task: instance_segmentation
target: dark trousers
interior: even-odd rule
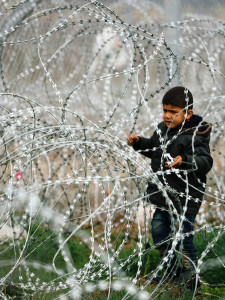
[[[161,257],[164,257],[170,253],[168,261],[165,266],[166,266],[168,270],[175,270],[178,266],[180,260],[183,269],[190,269],[194,267],[197,263],[197,256],[195,247],[193,242],[194,234],[183,235],[192,231],[193,231],[195,218],[195,215],[186,215],[184,220],[182,226],[181,236],[183,236],[182,240],[178,237],[179,240],[176,248],[181,254],[181,256],[176,256],[174,251],[173,253],[172,251],[168,252],[171,248],[172,243],[174,240],[180,224],[175,216],[171,217],[167,211],[161,211],[160,209],[156,209],[155,213],[154,213],[151,225],[152,225],[152,235],[153,241],[156,246],[159,250]]]

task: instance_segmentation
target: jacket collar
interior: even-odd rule
[[[201,116],[193,114],[191,118],[188,121],[186,120],[183,127],[184,128],[188,129],[189,128],[194,128],[195,126],[195,128],[202,122],[203,118]]]
[[[201,116],[193,114],[193,115],[189,120],[185,122],[183,127],[182,130],[184,133],[191,134],[194,132],[198,135],[207,136],[209,136],[212,129],[212,124],[206,123],[208,122],[203,121],[203,119]]]
[[[175,133],[179,131],[181,127],[182,127],[181,132],[184,134],[193,134],[195,131],[195,134],[205,136],[209,136],[212,129],[212,124],[205,122],[201,116],[194,114],[193,115],[189,120],[184,123],[183,128],[182,126],[179,126],[175,128],[169,129],[167,128],[170,134],[171,133]]]

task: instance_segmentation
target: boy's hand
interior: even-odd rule
[[[170,168],[174,167],[175,168],[180,167],[182,163],[182,157],[180,156],[176,156],[178,157],[173,158],[173,162],[169,164],[168,162],[165,163],[165,167]]]
[[[129,146],[133,146],[134,145],[139,141],[139,137],[137,135],[133,134],[131,134],[127,139],[127,143]]]

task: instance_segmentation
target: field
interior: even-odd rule
[[[56,235],[45,227],[33,226],[31,233],[32,239],[28,243],[24,255],[27,261],[15,270],[10,277],[10,282],[3,289],[4,294],[10,297],[18,299],[54,299],[66,291],[65,287],[54,292],[54,287],[50,292],[38,290],[34,292],[35,285],[38,281],[45,282],[49,287],[54,281],[54,286],[60,287],[60,281],[63,281],[63,277],[67,272],[66,263],[61,254],[58,255],[55,264],[57,268],[61,272],[61,276],[56,275],[52,267],[53,258],[59,247]],[[212,250],[205,256],[202,270],[200,275],[202,283],[196,295],[196,299],[222,299],[225,295],[225,289],[224,285],[225,271],[219,260],[224,258],[225,254],[224,250],[225,235],[222,235],[215,244]],[[190,299],[190,295],[185,294],[185,287],[176,287],[176,284],[172,282],[164,282],[158,287],[156,283],[146,284],[148,278],[160,263],[160,259],[158,250],[154,248],[150,237],[143,251],[141,272],[136,285],[138,287],[145,286],[144,290],[154,294],[154,290],[158,288],[157,299]],[[125,262],[122,272],[126,276],[121,279],[128,284],[136,275],[138,268],[138,259],[137,255],[132,255],[134,250],[137,246],[138,241],[137,236],[137,227],[135,224],[131,232],[130,237],[123,249],[118,256],[116,262],[120,265]],[[74,267],[79,271],[89,262],[91,249],[80,239],[76,237],[72,237],[67,244],[71,254]],[[113,284],[118,278],[114,275],[112,278],[112,285],[109,289],[82,293],[82,299],[107,299],[110,294],[110,299],[123,299],[127,294],[129,299],[135,299],[136,295],[132,296],[126,286],[121,286],[121,290]],[[214,231],[210,233],[205,232],[195,233],[195,243],[199,258],[208,244],[217,236],[218,232]],[[124,236],[122,224],[111,236],[113,246],[116,251],[124,238]],[[11,265],[7,265],[7,260],[13,264],[10,260],[13,256],[19,256],[18,252],[11,248],[4,257],[5,259],[5,267],[1,267],[0,274],[2,278],[11,268]],[[99,260],[92,267],[92,273],[97,273],[99,269]],[[98,232],[104,229],[98,224],[95,229]],[[102,273],[101,280],[108,279],[107,275]],[[24,240],[20,240],[20,249],[24,244]],[[90,230],[85,229],[86,233],[91,236]],[[7,248],[1,246],[1,253]],[[27,288],[22,288],[21,280]],[[28,271],[25,267],[29,267],[29,275]],[[94,290],[97,288],[93,285]],[[127,259],[132,256],[130,260]]]

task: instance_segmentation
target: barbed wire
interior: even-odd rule
[[[132,131],[149,137],[156,129],[160,137],[160,149],[166,151],[168,145],[159,131],[158,124],[162,118],[161,98],[176,78],[194,94],[194,110],[212,124],[211,149],[214,165],[209,175],[203,199],[194,199],[188,194],[178,196],[185,197],[186,203],[193,201],[202,203],[195,229],[187,234],[208,233],[215,234],[214,238],[208,242],[195,267],[198,277],[207,264],[205,259],[224,233],[225,166],[224,139],[224,22],[215,18],[199,17],[187,15],[179,22],[163,23],[163,8],[150,2],[126,1],[101,2],[95,1],[24,1],[4,2],[0,6],[3,28],[0,34],[0,67],[1,81],[0,104],[1,108],[0,125],[0,200],[1,210],[0,227],[1,239],[0,243],[1,265],[7,267],[0,280],[2,288],[9,284],[35,295],[43,291],[47,293],[60,292],[61,300],[71,296],[74,300],[98,290],[115,291],[125,290],[126,294],[138,299],[156,298],[166,288],[171,289],[165,278],[150,291],[146,288],[152,284],[156,276],[170,265],[174,251],[181,254],[183,238],[182,225],[186,215],[176,213],[180,223],[178,231],[173,227],[174,235],[169,238],[173,246],[154,270],[143,275],[143,259],[160,245],[148,245],[151,228],[151,217],[155,207],[147,202],[145,192],[147,181],[155,182],[166,198],[169,214],[174,213],[174,205],[170,198],[171,187],[163,185],[156,179],[173,171],[189,187],[194,188],[178,170],[153,172],[148,160],[129,147],[126,142],[127,137]],[[90,248],[89,262],[79,269],[75,268],[68,244],[75,236]],[[31,255],[49,240],[58,245],[51,265],[44,265],[38,261],[29,261]],[[122,260],[120,254],[134,231],[138,241],[128,257]],[[35,273],[35,269],[55,273],[54,279],[45,282]],[[170,41],[167,32],[179,30],[179,39]],[[67,272],[56,265],[59,254],[63,257]],[[135,261],[137,268],[134,276],[130,278],[129,271]],[[224,268],[223,259],[215,253],[218,264]],[[14,258],[5,259],[12,249],[16,249]],[[45,235],[38,233],[38,228],[44,228]],[[12,280],[16,271],[20,275]],[[173,48],[179,47],[179,55]],[[133,18],[127,17],[127,10]],[[143,209],[141,218],[138,213]],[[2,289],[1,296],[5,297]]]

